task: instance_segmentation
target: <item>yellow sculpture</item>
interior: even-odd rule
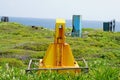
[[[39,73],[44,70],[46,71],[47,70],[56,71],[62,73],[60,72],[64,73],[63,72],[67,73],[65,72],[75,73],[82,72],[80,71],[88,72],[89,69],[87,63],[84,58],[80,59],[80,61],[82,61],[84,63],[85,67],[79,67],[78,63],[75,60],[71,50],[69,44],[68,45],[65,41],[65,24],[66,24],[64,19],[57,19],[56,22],[55,27],[56,25],[55,30],[54,43],[52,43],[50,44],[46,53],[43,59],[31,59],[29,62],[28,69],[27,67],[26,72],[37,71]]]
[[[78,64],[75,60],[71,50],[70,47],[70,45],[69,44],[65,42],[65,34],[64,36],[65,32],[65,24],[66,24],[64,19],[57,19],[56,22],[55,26],[56,26],[55,28],[55,32],[54,43],[52,43],[50,44],[46,53],[43,59],[41,59],[39,65],[39,69],[43,69],[42,68],[46,70],[47,69],[53,70],[57,70],[59,72],[80,72],[81,69],[80,69]]]

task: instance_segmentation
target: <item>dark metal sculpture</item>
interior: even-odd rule
[[[2,16],[1,18],[1,22],[9,22],[9,18],[6,16]]]
[[[109,22],[103,22],[103,31],[108,31],[115,32],[115,20],[113,20]]]

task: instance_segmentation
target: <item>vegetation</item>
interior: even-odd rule
[[[82,57],[83,57],[87,60],[89,68],[89,73],[81,73],[74,75],[67,73],[69,74],[60,74],[56,72],[52,72],[52,74],[50,71],[46,72],[42,72],[38,75],[37,73],[27,74],[25,72],[26,67],[27,69],[28,61],[32,58],[37,58],[35,59],[43,58],[48,47],[50,43],[54,42],[54,31],[47,29],[46,29],[42,27],[34,28],[16,23],[12,23],[0,22],[0,80],[120,80],[120,32],[104,32],[101,30],[97,30],[86,28],[88,29],[83,29],[83,34],[82,38],[72,37],[70,35],[66,35],[66,42],[70,44],[74,56],[76,60]],[[67,33],[71,32],[71,30],[72,29],[68,28],[66,29]]]

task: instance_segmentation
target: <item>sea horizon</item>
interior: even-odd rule
[[[11,17],[7,16],[9,17],[9,22],[15,22],[28,26],[40,26],[50,29],[54,29],[55,25],[55,19],[51,19],[47,18],[49,19],[45,18],[46,19],[42,18],[35,18],[21,17]],[[88,28],[99,29],[103,29],[103,22],[105,21],[97,21],[93,20],[95,21],[91,20],[82,20],[82,28]],[[72,29],[72,20],[71,19],[67,19],[66,21],[66,25],[67,27],[71,27]],[[116,26],[115,30],[116,32],[120,32],[120,22],[116,22]],[[1,20],[1,15],[0,18]]]

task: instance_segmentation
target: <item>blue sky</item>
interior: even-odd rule
[[[25,17],[42,18],[60,18],[71,19],[73,14],[83,15],[82,16],[83,20],[100,20],[105,21],[113,19],[117,19],[115,20],[120,21],[120,0],[0,0],[0,16],[6,16],[21,17]]]

